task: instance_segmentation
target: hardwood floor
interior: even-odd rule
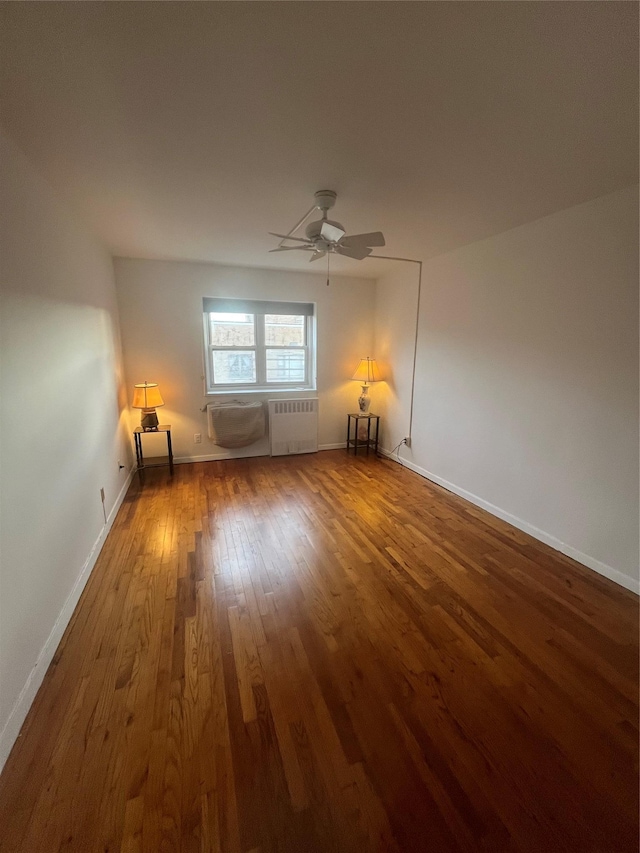
[[[638,850],[638,599],[626,591],[390,461],[350,457],[338,450],[309,456],[177,466],[173,481],[162,471],[148,472],[143,490],[134,482],[0,780],[0,851],[227,851],[231,852],[428,851],[626,852]]]

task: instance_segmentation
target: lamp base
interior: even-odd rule
[[[358,399],[359,410],[361,414],[368,414],[370,406],[371,401],[368,392],[369,389],[367,385],[363,385],[361,394]]]
[[[145,432],[152,431],[158,431],[159,420],[155,409],[146,410],[143,408],[141,418],[141,427]]]

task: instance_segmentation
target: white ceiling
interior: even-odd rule
[[[286,268],[307,268],[307,257],[301,253],[267,254],[276,242],[265,232],[289,229],[311,205],[314,190],[328,188],[339,192],[333,216],[354,232],[382,229],[387,237],[386,253],[424,259],[606,193],[637,181],[637,111],[638,7],[636,2],[352,2],[2,3],[0,102],[4,127],[46,177],[71,201],[115,255],[172,258]],[[382,262],[339,259],[335,268],[354,275],[375,276],[385,269]]]

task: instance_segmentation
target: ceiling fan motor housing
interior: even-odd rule
[[[306,227],[305,232],[308,239],[315,243],[322,239],[321,234],[321,229],[324,224],[327,223],[336,227],[344,231],[343,227],[340,222],[328,219],[322,219],[309,223]]]

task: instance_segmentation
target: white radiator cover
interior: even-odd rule
[[[271,456],[318,452],[318,398],[307,398],[305,399],[282,399],[269,401],[269,418],[270,450]]]

